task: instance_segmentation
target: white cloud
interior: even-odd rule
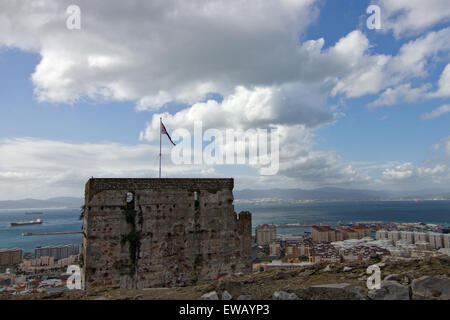
[[[240,86],[251,90],[255,87],[278,87],[294,84],[304,86],[323,84],[325,88],[338,80],[332,94],[344,93],[349,97],[357,97],[367,94],[373,94],[410,76],[421,76],[428,57],[448,47],[449,30],[429,34],[427,37],[403,46],[399,56],[369,55],[370,43],[361,31],[352,31],[327,50],[323,50],[324,39],[310,40],[300,44],[298,38],[318,14],[314,0],[278,1],[257,1],[250,4],[246,1],[192,1],[170,0],[163,3],[133,1],[129,2],[113,1],[106,7],[91,1],[80,1],[82,20],[82,30],[68,30],[65,26],[65,10],[70,1],[34,1],[22,2],[7,0],[0,5],[0,44],[37,52],[43,57],[32,77],[37,97],[41,101],[74,103],[81,98],[136,101],[137,110],[157,110],[169,102],[176,101],[191,104],[201,101],[208,92],[217,92],[227,97]],[[327,89],[322,92],[327,97]]]
[[[85,183],[91,176],[100,177],[158,177],[158,159],[159,147],[147,145],[123,145],[115,143],[68,143],[59,141],[24,138],[0,141],[0,199],[16,199],[33,197],[38,198],[49,198],[55,196],[82,196]],[[170,164],[170,152],[166,147],[163,151],[164,174],[169,176],[204,175],[201,167],[191,166],[178,167]]]
[[[435,32],[434,31],[416,39],[403,44],[397,55],[393,56],[389,55],[370,55],[367,43],[361,37],[353,38],[353,40],[360,44],[360,48],[354,51],[360,53],[354,56],[354,66],[347,74],[339,78],[337,83],[331,92],[334,95],[342,93],[351,98],[360,97],[369,94],[376,94],[385,89],[399,85],[404,86],[395,91],[396,94],[406,90],[408,85],[402,84],[413,79],[423,79],[429,75],[427,71],[428,66],[439,57],[450,57],[450,28],[445,28]],[[424,90],[429,85],[423,85],[419,90]],[[415,95],[417,95],[416,89],[410,89]],[[392,96],[392,91],[388,91],[388,95]],[[383,99],[375,104],[383,103]],[[408,98],[407,93],[402,97]],[[390,102],[389,99],[385,102]]]
[[[408,184],[415,184],[419,188],[426,189],[432,184],[436,184],[449,183],[450,179],[450,172],[449,168],[442,164],[431,167],[416,166],[408,162],[394,167],[385,169],[382,173],[381,179],[386,183],[401,184],[410,187]]]
[[[48,198],[56,196],[82,196],[85,183],[91,176],[98,177],[156,177],[158,173],[158,158],[159,146],[143,145],[125,145],[110,143],[85,144],[26,138],[0,141],[0,200],[27,198]],[[273,188],[286,187],[313,188],[332,185],[347,187],[387,189],[394,187],[410,188],[415,187],[419,189],[437,185],[448,185],[450,181],[450,170],[444,165],[437,165],[433,167],[417,166],[410,163],[399,164],[389,163],[345,163],[337,152],[314,150],[314,135],[303,126],[280,126],[280,172],[274,176],[260,176],[255,173],[240,174],[235,178],[236,188]],[[163,177],[215,177],[234,176],[233,172],[228,171],[224,172],[222,166],[192,165],[173,165],[170,159],[170,148],[166,146],[163,150]],[[450,156],[450,136],[440,142],[439,147],[445,148]],[[246,164],[250,168],[259,168]],[[381,175],[378,179],[378,173],[381,169]]]
[[[333,184],[342,185],[371,183],[372,178],[368,169],[344,162],[336,152],[315,150],[313,129],[331,123],[336,118],[326,106],[328,96],[341,94],[351,98],[378,93],[388,88],[374,104],[384,105],[417,99],[428,87],[411,88],[409,80],[427,77],[427,67],[440,55],[447,57],[450,50],[450,28],[430,33],[403,45],[397,55],[371,54],[371,45],[362,31],[352,31],[326,50],[324,38],[300,42],[301,36],[317,16],[316,0],[251,1],[185,0],[147,1],[109,1],[107,6],[86,0],[78,1],[82,16],[82,30],[66,30],[65,13],[70,0],[25,1],[3,0],[0,4],[0,45],[39,53],[42,58],[32,76],[37,98],[41,101],[74,103],[81,99],[134,101],[138,111],[158,111],[168,102],[179,101],[191,106],[177,112],[160,111],[141,133],[141,140],[153,141],[159,137],[159,117],[163,116],[167,129],[184,128],[191,129],[195,120],[202,120],[205,128],[240,129],[277,127],[281,132],[280,174],[274,177],[244,177],[240,181],[258,182],[263,186],[274,184],[309,187]],[[148,162],[158,151],[147,145],[127,146],[116,144],[73,144],[47,140],[17,139],[0,142],[0,151],[0,191],[41,196],[79,192],[85,180],[92,175],[126,176],[156,176],[157,159],[152,163]],[[400,8],[409,8],[405,15],[399,15],[399,27],[391,26],[400,35],[422,6],[416,1],[403,1],[397,6],[384,2],[389,22]],[[201,174],[218,175],[219,169],[207,167],[166,167],[168,174]],[[423,29],[446,17],[444,8],[438,13],[432,12],[428,20],[423,18],[416,30]],[[408,174],[408,168],[386,168],[385,181]],[[447,95],[449,69],[447,65],[439,83],[439,95]],[[205,95],[211,92],[222,94],[223,101],[204,101]],[[412,169],[412,176],[432,174],[427,170]]]
[[[439,117],[445,114],[450,112],[450,105],[444,105],[428,113],[423,114],[421,117],[422,120],[427,120]]]
[[[428,75],[427,70],[428,63],[432,60],[437,58],[441,54],[443,58],[449,57],[450,47],[450,43],[448,40],[450,37],[450,28],[446,27],[438,31],[432,31],[414,40],[409,41],[400,48],[399,53],[393,60],[390,66],[392,69],[391,73],[398,72],[405,76],[423,77]]]
[[[82,196],[85,182],[92,176],[97,177],[157,177],[159,146],[143,145],[124,145],[113,143],[84,144],[27,138],[0,141],[0,199],[39,198],[49,198],[55,196]],[[368,177],[360,174],[358,170],[351,165],[343,163],[335,152],[313,151],[313,135],[303,126],[279,126],[281,147],[280,154],[280,170],[277,175],[268,177],[260,176],[255,173],[236,177],[236,186],[246,186],[251,180],[254,188],[268,188],[268,182],[308,188],[332,184],[348,184],[366,181]],[[223,168],[219,165],[214,166],[202,165],[173,165],[170,156],[170,147],[163,148],[163,177],[224,177]],[[262,165],[249,165],[247,162],[246,168],[257,169]],[[234,176],[232,172],[227,171],[225,176]],[[243,169],[235,167],[238,171]]]
[[[333,86],[332,95],[342,93],[349,97],[358,97],[368,94],[375,94],[386,88],[405,82],[412,78],[426,76],[426,63],[440,52],[449,52],[450,28],[440,30],[403,45],[398,55],[372,55],[368,38],[360,31],[356,30],[341,38],[333,47],[323,50],[325,39],[310,40],[300,43],[299,38],[319,14],[315,0],[256,1],[250,2],[243,0],[232,1],[206,0],[191,2],[172,0],[162,2],[122,1],[110,1],[106,7],[87,0],[78,1],[82,17],[82,30],[67,30],[65,22],[65,11],[71,0],[23,1],[5,0],[0,3],[0,45],[38,52],[43,57],[32,76],[38,101],[74,103],[80,99],[134,101],[138,110],[158,110],[168,102],[177,101],[188,104],[198,103],[210,92],[220,93],[226,98],[234,94],[241,87],[251,91],[255,88],[269,88],[273,90],[283,90],[291,101],[299,96],[294,91],[321,93],[318,106],[325,100]],[[383,3],[391,13],[405,6],[413,10],[421,4],[415,2],[411,4],[401,1],[399,6]],[[288,85],[294,89],[285,90]]]
[[[153,114],[152,121],[147,124],[147,128],[141,132],[141,138],[152,142],[159,137],[159,118],[163,116],[165,125],[174,129],[179,128],[184,128],[192,131],[194,121],[201,120],[205,129],[210,128],[230,128],[248,130],[246,129],[261,127],[266,128],[271,125],[278,124],[302,124],[308,127],[313,127],[331,122],[333,118],[332,114],[325,108],[325,97],[320,86],[305,86],[300,83],[284,85],[280,87],[256,87],[251,90],[238,86],[235,91],[220,102],[213,100],[197,103],[174,114],[167,113]]]
[[[442,139],[441,139],[438,143],[434,145],[434,149],[436,150],[443,149],[449,157],[450,155],[450,136],[447,137]]]
[[[412,35],[423,31],[440,23],[446,22],[450,21],[450,8],[448,0],[429,0],[425,1],[421,0],[380,0],[376,2],[381,6],[382,28],[393,31],[396,37]]]
[[[287,82],[299,77],[302,70],[301,60],[309,53],[299,50],[298,37],[317,16],[314,0],[254,1],[250,2],[243,0],[232,1],[204,0],[191,2],[179,0],[169,0],[161,2],[123,1],[110,1],[107,6],[87,0],[77,2],[81,9],[81,30],[67,30],[65,22],[65,11],[71,0],[24,1],[5,0],[0,3],[0,44],[41,53],[42,59],[33,76],[37,98],[44,101],[73,103],[82,98],[124,100],[137,101],[138,109],[158,109],[166,103],[175,100],[191,104],[200,101],[207,92],[219,92],[226,95],[237,86],[261,86]]]
[[[383,68],[390,60],[390,56],[380,55],[371,56],[368,51],[369,49],[369,42],[366,36],[361,31],[353,31],[338,41],[334,47],[330,49],[330,53],[336,55],[336,60],[341,62],[346,68],[345,72],[337,76],[336,80],[338,80],[332,91],[332,95],[339,93],[345,93],[347,97],[358,97],[370,93],[375,93],[379,91],[383,81],[382,72]]]
[[[438,83],[439,87],[437,91],[433,93],[430,94],[430,97],[450,97],[450,63],[448,64],[447,64],[443,71],[441,75]]]
[[[407,83],[393,88],[389,88],[384,91],[376,100],[368,105],[368,107],[372,107],[387,106],[398,104],[404,102],[411,103],[419,101],[425,99],[427,92],[431,86],[427,84],[417,88],[411,88],[411,84]]]
[[[445,57],[450,57],[450,48],[448,40],[450,37],[450,29],[449,28],[436,32],[431,32],[426,36],[410,42],[401,47],[399,55],[393,58],[391,63],[387,64],[386,74],[396,81],[390,82],[396,83],[405,79],[419,78],[423,78],[427,76],[427,67],[429,64],[429,58],[433,59],[441,54]],[[438,83],[438,90],[431,92],[431,84],[427,83],[413,89],[410,83],[402,84],[386,89],[377,99],[368,105],[368,107],[374,107],[394,105],[405,102],[410,103],[436,98],[443,98],[450,97],[450,64],[447,64],[443,70]],[[387,83],[390,81],[386,78]]]
[[[441,143],[443,143],[447,154],[448,155],[450,156],[450,137],[448,137]]]
[[[274,177],[281,184],[287,183],[299,187],[313,188],[328,185],[348,185],[366,183],[370,178],[352,165],[343,162],[339,154],[332,151],[323,151],[314,149],[314,140],[315,136],[307,129],[303,126],[280,126],[278,128],[280,135],[280,170],[278,176]]]
[[[394,167],[396,168],[392,168],[386,169],[384,170],[382,175],[384,179],[389,180],[402,180],[410,178],[413,176],[416,168],[411,163],[407,163]]]

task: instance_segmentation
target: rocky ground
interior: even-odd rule
[[[41,294],[29,296],[16,296],[2,295],[0,299],[68,299],[107,300],[111,299],[132,300],[185,300],[209,299],[264,300],[270,299],[289,300],[325,300],[329,299],[350,300],[394,300],[429,299],[450,300],[450,258],[432,258],[424,260],[401,260],[390,257],[382,261],[372,261],[350,264],[324,265],[316,265],[300,271],[278,272],[264,272],[247,275],[236,275],[224,277],[210,283],[187,287],[169,288],[154,288],[135,290],[112,288],[97,288],[84,291],[79,291],[51,294]],[[377,263],[381,267],[382,283],[380,290],[368,290],[366,284],[367,275],[366,270],[368,266]]]

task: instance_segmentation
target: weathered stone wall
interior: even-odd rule
[[[224,274],[251,271],[251,214],[247,212],[235,213],[233,203],[233,179],[91,179],[86,183],[85,196],[85,211],[83,223],[83,281],[85,288],[92,286],[119,285],[124,288],[143,288],[147,287],[189,285],[199,282],[215,279]]]

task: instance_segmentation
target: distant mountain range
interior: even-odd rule
[[[350,189],[329,187],[310,190],[300,189],[267,189],[263,190],[247,189],[234,191],[235,199],[246,200],[267,198],[271,199],[292,200],[305,200],[328,201],[339,201],[390,200],[405,200],[416,199],[420,200],[431,199],[450,199],[450,193],[446,193],[430,190],[397,192],[381,191],[358,189]]]
[[[288,200],[322,200],[326,201],[335,200],[375,200],[384,199],[392,195],[386,192],[366,190],[326,187],[312,190],[296,189],[271,189],[261,190],[249,189],[239,190],[234,192],[236,199],[250,199],[273,198]]]
[[[396,192],[378,191],[358,189],[349,189],[329,187],[310,190],[300,189],[251,189],[235,190],[234,195],[235,199],[240,200],[262,199],[291,200],[342,201],[386,200],[433,199],[450,199],[450,193],[445,193],[427,190],[411,192]],[[58,197],[45,200],[30,199],[16,200],[0,201],[0,209],[27,209],[32,208],[36,209],[51,208],[59,208],[63,207],[70,208],[80,208],[84,202],[84,198],[70,197]]]
[[[52,208],[59,208],[63,207],[70,208],[79,208],[84,202],[84,198],[68,197],[57,197],[44,200],[30,199],[14,200],[0,201],[0,209],[26,209],[31,208],[35,209]]]

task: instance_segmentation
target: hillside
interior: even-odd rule
[[[388,258],[381,263],[377,260],[348,264],[325,265],[319,264],[302,270],[281,272],[277,271],[254,273],[250,275],[237,275],[227,276],[213,282],[194,286],[167,288],[153,288],[136,290],[113,288],[97,288],[86,291],[79,291],[28,296],[14,296],[0,295],[0,299],[55,299],[120,300],[198,300],[206,293],[217,292],[219,297],[226,291],[234,299],[268,300],[273,299],[328,300],[377,300],[442,299],[446,300],[450,299],[450,257],[445,257],[422,260],[401,260]],[[368,291],[366,287],[366,270],[368,266],[375,263],[380,263],[383,280],[381,289]]]

